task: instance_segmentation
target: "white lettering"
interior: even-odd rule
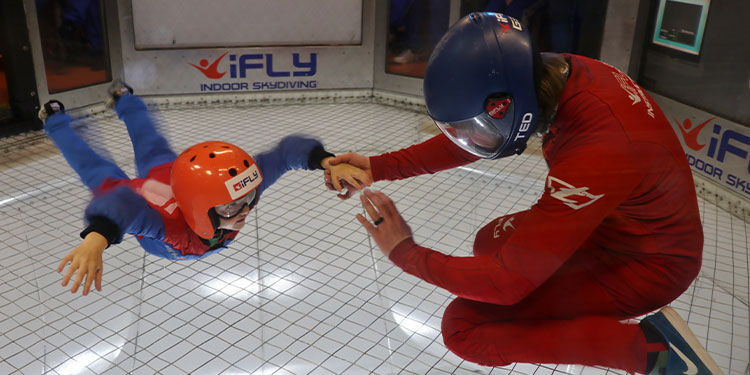
[[[512,17],[509,17],[510,21],[511,19],[511,24],[513,28],[517,30],[522,31],[522,27],[520,22],[516,19]]]
[[[522,118],[521,127],[520,125],[519,131],[516,135],[514,139],[514,141],[527,137],[525,133],[529,130],[531,123],[533,119],[533,114],[531,113],[526,113]]]

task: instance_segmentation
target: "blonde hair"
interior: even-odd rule
[[[538,75],[537,79],[538,83],[536,91],[540,114],[537,124],[536,132],[540,134],[546,133],[554,118],[559,100],[566,83],[569,73],[569,64],[563,55],[552,53],[541,53],[541,66],[538,70]]]

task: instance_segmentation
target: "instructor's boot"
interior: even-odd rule
[[[665,307],[658,312],[643,319],[640,324],[649,326],[660,333],[663,338],[668,349],[666,360],[662,363],[657,363],[651,374],[662,374],[666,375],[681,374],[704,375],[719,375],[723,373],[707,351],[701,344],[685,322],[672,307]]]

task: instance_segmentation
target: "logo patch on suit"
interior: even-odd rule
[[[515,228],[512,223],[515,217],[511,217],[507,218],[504,217],[499,219],[493,230],[493,237],[497,239],[501,236],[501,231],[506,233],[509,229],[514,230]]]
[[[576,187],[552,176],[548,176],[546,185],[549,190],[549,193],[552,197],[561,201],[566,205],[576,210],[577,210],[590,205],[605,195],[603,194],[595,195],[588,192],[589,187]]]

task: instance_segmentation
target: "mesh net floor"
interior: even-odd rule
[[[607,368],[540,364],[517,364],[495,368],[479,366],[459,359],[444,347],[440,333],[441,314],[453,297],[447,292],[404,273],[383,256],[353,216],[364,211],[356,198],[343,202],[323,188],[322,172],[292,171],[267,190],[235,243],[228,249],[198,261],[174,262],[147,255],[132,236],[104,252],[103,290],[82,298],[60,285],[63,276],[55,272],[61,258],[79,244],[83,211],[91,195],[44,133],[33,133],[0,140],[0,373],[45,374],[446,374],[584,374],[625,373]],[[177,152],[195,143],[213,139],[231,141],[253,154],[270,148],[286,134],[300,133],[320,138],[331,153],[354,151],[367,155],[396,150],[430,137],[426,117],[419,113],[369,102],[232,107],[201,105],[176,109],[156,109],[153,115]],[[480,161],[459,169],[393,182],[378,182],[374,187],[390,196],[411,226],[417,243],[453,255],[470,255],[475,231],[492,218],[529,208],[541,195],[546,169],[537,139],[523,155],[500,161]],[[748,224],[707,202],[699,200],[705,233],[704,263],[699,278],[673,304],[726,373],[747,373],[750,349],[748,305]],[[124,126],[111,112],[77,121],[74,125],[95,148],[112,159],[130,175],[135,176],[132,149]]]

